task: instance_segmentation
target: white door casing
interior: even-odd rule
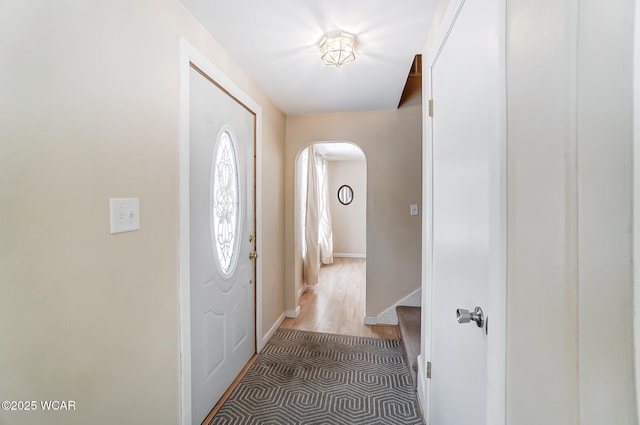
[[[427,97],[433,99],[433,119],[427,120],[425,163],[425,204],[429,209],[425,218],[425,304],[424,361],[431,361],[431,379],[424,383],[423,395],[429,425],[440,425],[474,423],[483,424],[505,424],[505,362],[506,212],[506,117],[504,65],[504,1],[459,0],[451,3],[435,52],[426,59],[429,71]],[[480,305],[488,319],[488,335],[473,323],[459,324],[456,319],[456,308],[472,310]]]
[[[261,322],[255,318],[261,316],[261,282],[262,269],[260,260],[254,265],[247,255],[254,249],[259,251],[261,246],[261,185],[257,178],[254,193],[254,172],[260,173],[261,108],[185,40],[180,38],[180,253],[181,381],[182,410],[181,417],[183,424],[199,424],[255,352],[263,347]],[[237,180],[239,187],[239,221],[237,229],[237,256],[221,265],[219,259],[225,255],[217,249],[215,242],[217,235],[212,226],[216,226],[215,196],[222,191],[211,191],[221,175],[214,173],[216,158],[220,157],[221,140],[226,138],[229,164],[236,158],[239,165]],[[227,172],[222,174],[230,176],[235,174]],[[251,242],[249,235],[256,236]]]

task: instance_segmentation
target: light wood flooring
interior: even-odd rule
[[[355,336],[374,337],[388,339],[400,339],[397,326],[379,325],[372,326],[364,324],[365,309],[365,289],[366,259],[335,258],[332,265],[323,265],[320,271],[319,284],[308,288],[299,299],[300,313],[297,318],[286,318],[280,328],[284,328]]]

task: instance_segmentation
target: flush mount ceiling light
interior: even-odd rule
[[[327,65],[332,65],[338,67],[353,62],[355,59],[355,50],[357,46],[356,39],[354,35],[343,32],[336,32],[325,35],[319,45],[321,50],[321,60]]]

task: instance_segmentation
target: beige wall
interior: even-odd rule
[[[630,425],[637,424],[635,401],[632,320],[631,238],[632,162],[632,67],[633,1],[575,0],[571,2],[507,0],[508,179],[508,215],[507,424],[544,424],[583,425],[610,423]]]
[[[1,424],[178,424],[180,412],[180,351],[178,281],[178,35],[184,35],[262,106],[264,114],[263,165],[264,201],[264,299],[263,329],[267,331],[283,311],[284,116],[176,0],[57,1],[9,0],[0,3],[0,241],[0,400],[76,400],[76,412],[51,414],[0,411]],[[140,197],[142,231],[109,235],[108,202],[109,197]]]
[[[263,267],[262,285],[263,309],[262,313],[263,336],[267,334],[284,312],[284,275],[284,255],[285,209],[284,176],[285,172],[284,155],[285,127],[285,117],[269,100],[263,97],[260,102],[263,106],[263,132],[262,155],[262,203],[263,207],[260,212],[263,218],[262,249],[261,255]]]
[[[366,212],[367,172],[366,161],[328,161],[328,168],[330,206],[332,214],[333,240],[334,253],[349,254],[361,256],[366,256]],[[350,186],[354,193],[353,201],[348,205],[342,205],[339,201],[337,195],[339,188],[345,184]]]
[[[294,216],[294,186],[295,160],[304,147],[314,142],[329,141],[348,141],[358,144],[363,150],[367,159],[367,289],[366,316],[375,316],[395,302],[420,287],[421,259],[421,217],[409,215],[409,204],[421,202],[421,106],[413,106],[397,110],[288,116],[286,124],[285,188],[286,194],[285,274],[285,304],[288,311],[296,308],[297,294],[302,285],[302,264],[300,256],[299,238],[295,237]]]

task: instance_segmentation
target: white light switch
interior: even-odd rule
[[[111,234],[133,231],[141,229],[140,228],[139,198],[110,198],[110,228]]]
[[[416,204],[410,204],[410,215],[413,216],[417,216],[418,214],[418,205]]]

